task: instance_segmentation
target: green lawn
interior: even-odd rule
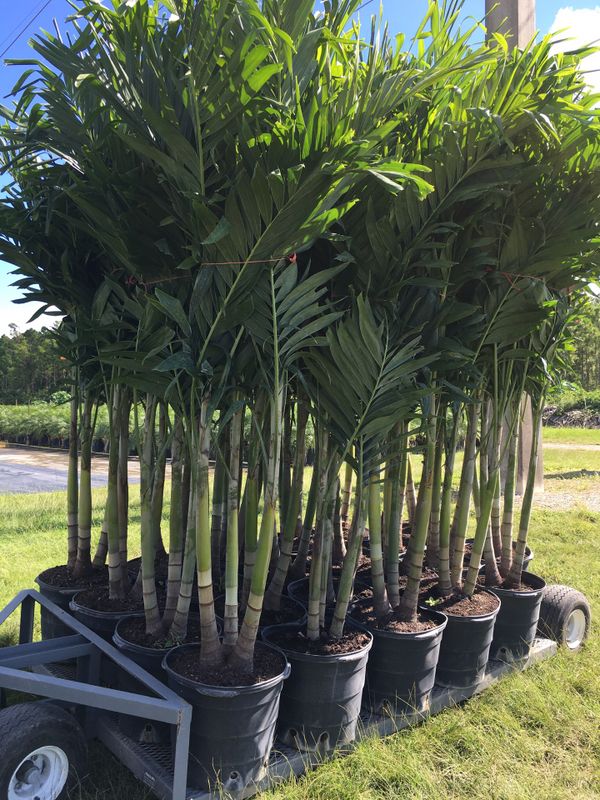
[[[521,675],[514,675],[461,708],[448,710],[419,727],[382,740],[364,741],[349,757],[332,761],[305,777],[264,795],[271,800],[484,800],[591,800],[600,796],[600,640],[595,632],[584,650],[578,655],[563,653]],[[65,559],[64,494],[0,496],[0,607],[24,586],[32,586],[36,573]],[[579,509],[570,511],[536,511],[531,532],[535,571],[548,581],[571,584],[586,593],[597,616],[600,612],[600,514]],[[153,796],[98,745],[91,750],[91,770],[76,796],[81,800],[140,800]],[[546,469],[600,469],[595,452],[577,450],[553,451],[561,461],[548,463]],[[135,555],[138,520],[134,504],[130,548]],[[99,527],[104,491],[97,491],[95,527]],[[15,624],[8,628],[9,639],[16,632]],[[594,475],[595,484],[600,490],[600,479]]]
[[[544,443],[592,444],[600,445],[600,429],[596,428],[586,429],[588,428],[567,428],[544,427],[543,432],[543,439]]]

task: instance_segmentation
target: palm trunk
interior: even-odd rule
[[[263,426],[264,406],[262,395],[259,395],[252,413],[252,421],[248,461],[248,472],[245,489],[244,538],[244,563],[243,602],[245,606],[250,590],[258,541],[258,508],[260,493],[260,437]]]
[[[407,453],[407,472],[406,487],[405,491],[406,495],[408,520],[411,526],[413,526],[415,521],[417,500],[410,457]]]
[[[220,577],[221,561],[221,545],[226,499],[226,476],[225,463],[221,453],[218,449],[215,463],[213,483],[212,511],[211,522],[211,559],[212,567]]]
[[[257,551],[256,561],[252,577],[251,587],[241,629],[232,655],[233,661],[249,671],[252,669],[254,649],[262,610],[272,546],[273,529],[276,520],[279,461],[281,450],[281,433],[284,397],[284,390],[279,388],[279,382],[276,377],[275,386],[275,394],[271,400],[271,421],[264,495],[264,505]]]
[[[233,416],[230,426],[230,441],[229,476],[227,496],[227,529],[226,552],[225,589],[224,632],[223,643],[228,649],[234,647],[238,636],[238,579],[239,557],[238,525],[239,505],[239,484],[240,442],[243,412],[240,408]],[[234,402],[238,399],[236,395]]]
[[[219,639],[214,606],[211,541],[211,522],[209,488],[210,421],[208,397],[202,399],[198,435],[195,500],[196,500],[196,533],[195,537],[196,551],[199,606],[200,614],[201,640],[200,659],[202,664],[208,665],[219,663],[222,657],[222,649]]]
[[[92,571],[91,552],[92,496],[91,468],[93,432],[93,413],[94,403],[91,393],[88,388],[84,393],[81,426],[81,443],[79,489],[77,557],[73,572],[74,577],[79,579],[90,575]]]
[[[505,579],[510,570],[513,558],[512,547],[513,525],[513,517],[516,476],[516,456],[519,430],[516,421],[510,433],[510,440],[508,449],[506,479],[504,489],[504,501],[501,534],[502,540],[500,572]]]
[[[116,423],[119,411],[121,390],[119,386],[115,385],[112,390],[110,424],[107,502],[106,510],[107,520],[109,579],[109,595],[111,599],[123,599],[125,592],[120,552],[118,502],[118,479],[119,445],[118,427]]]
[[[398,611],[400,619],[410,622],[416,622],[425,550],[430,521],[434,484],[433,486],[436,457],[436,412],[433,398],[431,399],[433,406],[429,412],[427,424],[427,440],[414,523],[407,554],[405,558],[408,562],[407,585],[401,597]]]
[[[345,526],[348,522],[348,512],[350,504],[353,476],[353,470],[350,462],[345,462],[344,479],[342,494],[341,519]]]
[[[533,430],[527,479],[521,509],[517,541],[511,567],[504,584],[508,588],[516,588],[520,585],[525,555],[535,487],[540,434],[540,424],[544,397],[539,399],[535,410],[532,403]]]
[[[393,455],[394,463],[386,472],[386,481],[389,473],[390,487],[390,504],[389,523],[387,527],[387,550],[386,566],[388,600],[393,609],[400,604],[399,566],[400,549],[402,542],[402,518],[404,499],[407,487],[409,464],[409,458],[406,448],[406,440],[407,426],[405,422],[401,422],[394,429],[392,433],[395,450]]]
[[[452,587],[450,569],[450,536],[452,501],[452,485],[454,473],[454,467],[457,444],[457,438],[459,417],[459,413],[454,413],[449,442],[447,444],[440,512],[439,550],[438,565],[439,578],[438,585],[439,591],[442,596],[450,593]]]
[[[301,463],[304,459],[306,426],[308,418],[308,412],[305,404],[299,403],[298,407],[296,448],[294,468],[294,478],[290,493],[285,522],[280,541],[280,551],[275,570],[265,597],[265,609],[280,610],[281,597],[287,576],[291,560],[297,519],[297,514],[302,488],[301,481]]]
[[[298,580],[305,577],[307,561],[310,548],[310,544],[317,503],[319,480],[318,469],[314,465],[312,474],[302,530],[298,546],[298,551],[293,563],[290,568],[289,573],[290,580]],[[316,461],[318,464],[319,456],[318,449],[317,447]]]
[[[92,563],[94,569],[100,569],[105,566],[108,550],[107,516],[105,509],[105,511],[100,534],[96,549],[95,555]]]
[[[162,402],[158,405],[159,422],[156,437],[156,451],[151,494],[151,502],[152,524],[155,554],[165,556],[165,550],[162,535],[162,516],[164,500],[164,494],[166,467],[167,435],[167,417],[166,404]]]
[[[77,375],[77,368],[73,367],[73,374],[72,393],[70,405],[70,419],[67,488],[67,513],[68,547],[67,565],[70,570],[74,569],[77,558],[78,528],[78,431],[79,401]]]
[[[444,451],[445,429],[445,414],[446,408],[444,407],[441,416],[439,433],[436,446],[434,462],[432,494],[432,501],[428,535],[427,540],[427,562],[430,567],[438,570],[439,562],[440,534],[441,497],[442,493],[442,468]]]
[[[192,479],[191,483],[188,509],[186,517],[182,521],[187,521],[187,527],[184,548],[180,587],[172,625],[169,632],[169,638],[176,642],[183,641],[187,633],[189,613],[194,584],[196,564],[196,523],[197,511],[195,499],[195,489],[196,481]]]
[[[369,487],[368,513],[370,545],[371,569],[373,584],[374,606],[377,617],[382,619],[389,611],[390,607],[386,591],[383,558],[382,538],[381,489],[379,475],[373,472],[370,478]]]
[[[180,590],[182,573],[184,537],[184,521],[188,518],[184,513],[182,498],[183,472],[185,443],[183,421],[181,415],[176,415],[174,423],[171,450],[171,487],[169,529],[169,552],[167,593],[164,617],[164,627],[170,627],[174,619]]]
[[[348,542],[347,554],[342,568],[336,604],[332,621],[329,632],[331,638],[338,639],[343,636],[346,617],[353,591],[354,582],[358,560],[360,553],[366,525],[367,513],[367,498],[368,494],[362,480],[362,467],[358,474],[356,489],[355,510]],[[362,452],[358,454],[362,461]]]
[[[462,575],[466,534],[468,525],[470,501],[473,484],[477,443],[477,434],[480,404],[474,401],[468,410],[468,419],[463,463],[461,473],[458,497],[455,510],[451,534],[451,550],[452,554],[451,573],[452,586],[458,588],[462,587]]]
[[[142,580],[142,588],[146,626],[146,633],[150,636],[158,638],[163,632],[156,587],[155,574],[155,529],[152,500],[154,471],[156,467],[154,451],[154,429],[157,405],[157,398],[148,395],[146,402],[144,425],[144,436],[141,450],[140,471],[141,540],[142,562],[141,566]]]
[[[314,473],[318,481],[318,491],[316,501],[317,524],[314,538],[309,583],[307,635],[310,640],[315,641],[319,639],[320,629],[321,577],[323,573],[323,561],[324,557],[323,536],[324,509],[326,500],[328,477],[327,461],[328,451],[328,435],[321,425],[318,430],[317,460],[314,469]]]
[[[335,506],[333,520],[333,549],[332,556],[334,564],[341,564],[345,557],[347,550],[341,516],[341,508],[340,481],[338,476],[335,491]]]
[[[128,535],[129,500],[128,472],[129,452],[129,424],[131,405],[130,391],[124,389],[122,393],[122,400],[119,417],[119,458],[117,476],[117,500],[119,524],[119,549],[124,585],[127,585]]]

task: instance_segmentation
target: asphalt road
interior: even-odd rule
[[[0,494],[65,491],[67,487],[68,459],[66,453],[49,451],[26,450],[17,448],[1,448],[0,453]],[[107,468],[108,462],[106,458],[93,458],[92,467],[92,487],[104,487],[107,482]],[[129,465],[129,477],[131,483],[137,483],[139,479],[139,465],[133,460]]]

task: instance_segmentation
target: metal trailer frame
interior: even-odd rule
[[[73,707],[88,737],[97,738],[140,780],[146,784],[160,800],[220,800],[224,793],[217,789],[213,792],[187,787],[187,767],[192,710],[189,704],[163,684],[68,614],[34,590],[24,590],[0,613],[0,625],[20,607],[19,645],[0,648],[0,709],[5,690],[9,689],[42,696]],[[557,651],[557,642],[537,637],[527,661],[516,664],[490,661],[484,680],[476,687],[468,689],[449,689],[435,686],[427,711],[413,714],[361,714],[355,742],[328,754],[319,751],[299,752],[276,741],[265,777],[259,782],[225,795],[236,800],[243,800],[294,775],[298,776],[322,763],[327,756],[348,753],[364,738],[386,736],[418,723],[487,689],[507,674],[527,668],[554,655]],[[116,714],[125,714],[175,725],[175,746],[140,743],[121,732]],[[74,635],[32,643],[35,603],[45,608],[73,631]],[[121,691],[100,685],[102,659],[108,659],[157,697]],[[70,659],[76,661],[67,666],[62,663]],[[28,668],[38,672],[24,672]]]

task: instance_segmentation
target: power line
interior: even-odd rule
[[[0,59],[3,58],[10,49],[26,31],[49,5],[53,0],[45,0],[42,6],[38,9],[30,20],[26,22],[26,23],[8,45],[0,54]],[[2,42],[6,41],[6,39]]]
[[[4,46],[5,44],[14,34],[22,25],[26,23],[29,15],[35,14],[39,7],[43,5],[44,0],[38,0],[37,5],[19,22],[8,32],[0,42],[0,47]]]

